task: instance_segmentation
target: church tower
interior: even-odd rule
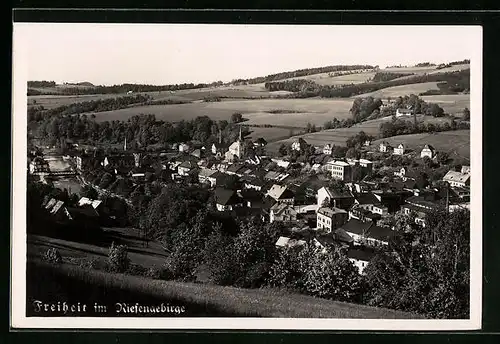
[[[124,147],[124,151],[128,150],[127,149],[127,139],[125,136]]]

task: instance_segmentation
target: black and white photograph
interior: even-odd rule
[[[46,329],[198,329],[357,330],[470,330],[481,329],[482,232],[482,32],[480,26],[434,26],[170,24],[14,23],[13,44],[11,314],[12,327]]]

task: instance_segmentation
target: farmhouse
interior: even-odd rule
[[[443,177],[443,181],[444,181],[450,184],[450,186],[455,187],[469,187],[470,185],[470,174],[465,174],[460,172],[452,171],[448,171],[446,175]]]
[[[405,151],[405,147],[404,144],[400,143],[395,149],[394,147],[393,154],[396,155],[404,155]]]
[[[197,166],[196,164],[188,160],[186,160],[179,165],[177,170],[179,175],[182,176],[188,176],[192,170],[196,168]]]
[[[388,142],[384,141],[380,143],[379,147],[379,151],[383,153],[386,153],[391,151],[392,149],[391,145]]]
[[[321,207],[317,212],[317,229],[326,229],[329,233],[346,223],[348,219],[348,214],[344,209],[325,207]]]
[[[272,223],[276,221],[283,222],[295,222],[297,219],[297,212],[290,204],[284,203],[275,203],[270,209],[270,223]]]
[[[438,204],[429,200],[422,196],[414,196],[407,199],[404,204],[401,208],[402,212],[407,215],[414,214],[416,217],[414,222],[424,227],[425,227],[426,223],[426,217],[428,213],[438,208],[439,206]]]
[[[431,159],[432,159],[435,157],[436,153],[436,151],[433,146],[426,144],[422,150],[420,156],[421,158],[428,157]]]

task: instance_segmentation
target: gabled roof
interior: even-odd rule
[[[328,187],[324,187],[327,193],[330,198],[338,199],[341,198],[353,198],[353,195],[348,191],[339,191],[335,189],[332,189]]]
[[[186,168],[190,168],[190,169],[195,167],[195,164],[192,162],[188,160],[184,161],[177,167]]]
[[[334,231],[334,233],[335,239],[341,242],[350,243],[351,243],[354,241],[352,237],[348,234],[347,235],[346,231],[341,228],[339,228]]]
[[[435,151],[435,149],[432,145],[426,144],[424,147],[424,149],[430,149],[431,151]]]
[[[367,204],[375,204],[379,203],[379,201],[377,197],[374,194],[370,193],[358,193],[360,194],[355,194],[354,197],[358,204],[362,205]]]
[[[198,174],[200,177],[209,177],[214,175],[217,171],[215,170],[202,167],[199,171]]]
[[[223,188],[216,188],[214,192],[214,197],[217,204],[224,205],[231,205],[241,203],[241,201],[237,195],[235,191]]]
[[[287,199],[292,198],[294,197],[294,193],[285,186],[274,184],[268,192],[268,195],[273,198],[277,200],[282,199]]]
[[[82,197],[79,201],[78,204],[80,207],[87,204],[91,205],[94,209],[97,209],[102,202],[102,200],[92,200],[86,197]]]
[[[466,183],[470,178],[470,174],[462,174],[461,172],[451,171],[451,170],[447,172],[447,173],[443,178],[444,181],[447,181],[452,182],[450,181],[457,182]]]
[[[340,227],[342,229],[346,232],[355,234],[360,235],[365,235],[373,225],[373,223],[369,222],[363,222],[356,219],[352,219],[347,222],[347,223]]]
[[[52,208],[50,212],[51,214],[55,214],[63,207],[64,203],[63,201],[57,201],[55,205]]]
[[[285,203],[275,203],[270,209],[276,214],[278,215],[282,213],[284,210],[288,208],[295,213],[297,212],[289,205]]]
[[[285,237],[281,236],[277,241],[275,245],[281,247],[292,247],[301,246],[307,243],[303,240],[292,239],[288,237]]]
[[[235,173],[239,170],[244,167],[244,165],[236,163],[235,164],[231,164],[227,169],[228,172],[232,172]]]

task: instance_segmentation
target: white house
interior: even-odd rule
[[[356,248],[351,248],[347,250],[347,256],[350,262],[356,267],[357,267],[359,274],[364,274],[364,271],[370,261],[374,255],[374,254],[371,250]]]
[[[470,166],[464,165],[461,168],[461,173],[464,174],[470,174]]]
[[[331,155],[333,150],[333,146],[329,144],[326,144],[323,148],[323,154],[327,155]]]
[[[205,168],[201,168],[199,171],[198,175],[199,181],[200,183],[204,183],[209,184],[211,187],[215,186],[215,180],[210,178],[213,175],[218,172],[216,170]]]
[[[426,144],[422,150],[420,154],[420,157],[423,158],[427,156],[428,157],[431,159],[435,157],[436,151],[431,145]]]
[[[404,144],[400,143],[395,149],[394,147],[393,154],[396,155],[404,155],[405,151],[405,147]]]
[[[390,239],[395,233],[389,228],[376,226],[373,222],[366,222],[360,221],[356,219],[350,219],[347,223],[340,227],[342,229],[350,236],[353,238],[355,245],[358,245],[372,247],[379,247],[388,245]]]
[[[346,223],[348,219],[348,214],[345,210],[337,208],[323,207],[317,210],[317,229],[324,229],[328,232],[331,232]]]
[[[190,146],[189,145],[185,143],[182,143],[178,145],[178,148],[179,152],[188,152],[190,148]]]
[[[292,150],[299,151],[304,151],[307,147],[307,143],[303,138],[299,138],[299,139],[293,142],[291,146]]]
[[[275,203],[270,209],[270,223],[272,223],[276,221],[281,222],[293,222],[297,220],[297,211],[290,204],[284,203]]]
[[[392,148],[390,144],[388,142],[384,141],[380,143],[379,147],[379,151],[384,153],[389,152]]]

